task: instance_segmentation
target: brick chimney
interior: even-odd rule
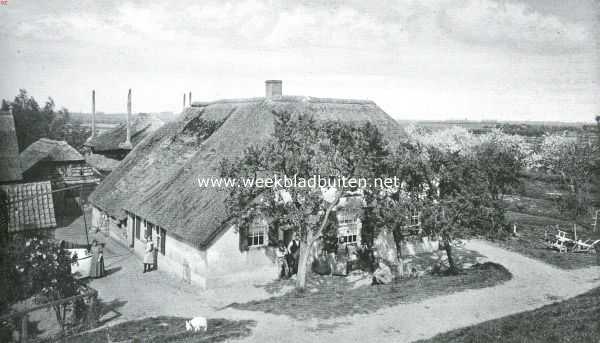
[[[266,80],[265,83],[265,88],[266,92],[265,96],[268,98],[280,96],[282,96],[282,81],[280,80]]]
[[[131,90],[130,88],[128,92],[127,105],[127,128],[126,141],[120,144],[119,147],[123,149],[132,149],[131,138],[131,123],[132,101],[132,97]]]
[[[96,130],[95,115],[95,90],[92,90],[92,130],[90,139],[94,139],[95,137]]]

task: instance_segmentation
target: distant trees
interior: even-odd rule
[[[22,151],[40,138],[48,138],[58,140],[65,140],[71,145],[78,149],[82,148],[85,141],[89,135],[89,130],[76,123],[72,122],[69,111],[64,107],[57,111],[55,103],[52,98],[48,98],[43,107],[40,106],[34,97],[29,95],[25,89],[20,89],[18,94],[11,103],[2,99],[2,109],[7,111],[12,104],[19,149]]]
[[[579,127],[572,125],[545,125],[527,124],[503,123],[501,124],[497,124],[496,128],[500,129],[503,132],[510,135],[515,135],[527,137],[540,137],[545,134],[549,134],[562,133],[566,131],[579,132],[583,131]]]
[[[490,197],[494,200],[500,200],[501,196],[517,190],[521,183],[520,178],[527,164],[531,154],[530,150],[526,148],[524,141],[517,136],[507,135],[499,131],[494,131],[482,136],[479,144],[473,147],[474,159],[476,162],[473,167],[477,169],[484,174],[483,181],[485,185],[485,189]]]
[[[536,158],[539,168],[543,171],[560,176],[562,185],[569,192],[561,198],[563,209],[575,216],[585,214],[592,201],[591,194],[592,185],[597,172],[597,162],[598,146],[594,144],[589,144],[585,142],[579,142],[576,137],[570,137],[563,134],[546,134],[543,141],[536,153]]]

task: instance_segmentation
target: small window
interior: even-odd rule
[[[356,222],[356,214],[349,211],[342,211],[338,213],[337,217],[339,226],[347,226],[354,225]]]
[[[344,244],[356,244],[358,241],[358,235],[356,234],[343,234],[338,236],[338,242]]]
[[[248,241],[248,247],[257,246],[265,246],[267,242],[268,228],[267,222],[263,220],[261,221],[257,221],[252,224],[249,229],[247,243]]]
[[[421,222],[420,212],[415,209],[411,209],[408,218],[408,226],[420,226]]]

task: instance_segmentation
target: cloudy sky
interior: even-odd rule
[[[599,3],[595,0],[417,0],[340,1],[292,0],[278,1],[256,0],[220,1],[100,1],[96,0],[50,1],[9,0],[0,10],[0,98],[13,98],[19,88],[25,88],[40,101],[51,95],[58,104],[75,111],[90,111],[90,89],[97,91],[97,110],[107,112],[125,112],[127,88],[133,88],[134,111],[181,111],[182,93],[192,90],[194,100],[263,96],[265,79],[282,79],[285,94],[348,98],[364,98],[376,101],[386,112],[399,119],[470,119],[591,121],[600,111],[600,24]]]

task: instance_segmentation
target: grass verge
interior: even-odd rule
[[[82,342],[91,343],[107,343],[107,332],[110,332],[110,337],[113,342],[137,340],[146,343],[171,342],[175,343],[208,342],[220,342],[245,337],[251,334],[252,328],[257,324],[253,321],[248,320],[242,321],[234,321],[223,319],[208,319],[208,328],[206,332],[187,332],[185,328],[185,321],[191,318],[173,317],[162,316],[160,317],[155,317],[121,323],[111,327],[71,337],[65,338],[63,342],[70,343]]]
[[[435,336],[431,339],[419,341],[425,343],[461,342],[465,343],[486,342],[521,343],[584,342],[600,342],[600,287],[571,299],[545,306],[538,309],[509,316],[485,322],[477,325],[459,329]]]
[[[405,303],[417,302],[426,298],[458,292],[468,289],[475,289],[493,286],[511,279],[512,275],[507,269],[497,263],[488,262],[481,264],[475,264],[458,275],[448,276],[439,276],[425,275],[419,278],[405,279],[399,280],[391,284],[374,286],[364,284],[358,287],[350,281],[349,277],[310,275],[307,282],[307,288],[306,292],[291,291],[282,295],[262,300],[243,303],[233,303],[228,306],[236,309],[269,313],[281,315],[287,315],[295,319],[302,320],[314,318],[322,319],[340,317],[356,314],[367,314],[383,308]]]

